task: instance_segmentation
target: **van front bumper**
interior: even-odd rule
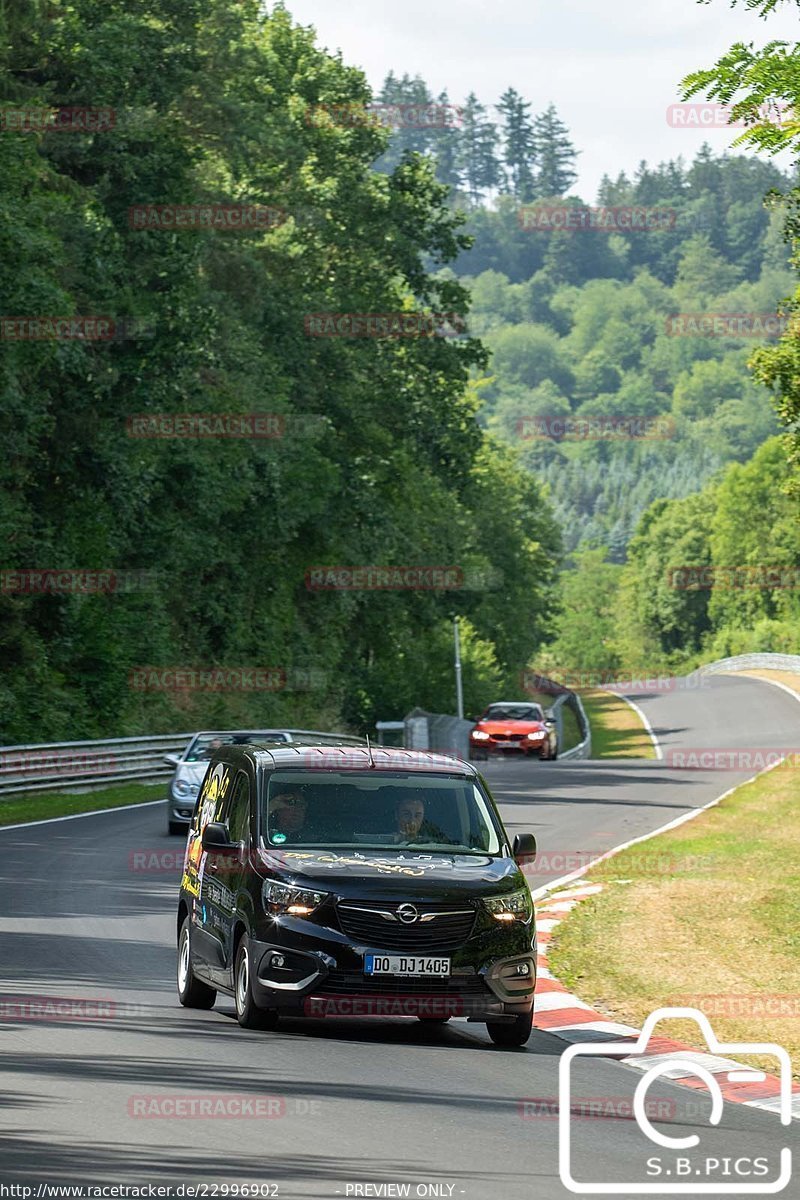
[[[464,963],[469,951],[459,951],[449,977],[369,976],[364,973],[364,955],[369,949],[345,946],[314,950],[301,950],[281,944],[250,940],[252,968],[251,986],[257,1005],[286,1014],[306,1017],[341,1016],[399,1016],[442,1017],[460,1016],[477,1022],[525,1014],[532,1008],[536,980],[536,954],[529,949],[505,958]]]

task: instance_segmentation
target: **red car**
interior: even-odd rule
[[[538,704],[527,702],[498,702],[488,706],[470,733],[470,759],[487,759],[490,753],[500,754],[515,752],[537,757],[542,760],[555,760],[558,755],[558,739],[555,722],[546,716]]]

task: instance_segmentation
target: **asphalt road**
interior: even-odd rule
[[[540,1030],[522,1051],[493,1048],[481,1026],[458,1021],[432,1032],[412,1020],[285,1022],[276,1033],[248,1033],[237,1026],[228,997],[209,1013],[183,1011],[175,998],[174,914],[179,870],[135,870],[135,853],[178,850],[180,842],[165,835],[162,808],[150,806],[0,832],[0,1123],[0,1187],[16,1184],[198,1184],[263,1184],[262,1196],[438,1196],[484,1200],[558,1200],[569,1195],[558,1175],[558,1061],[564,1042]],[[664,761],[489,764],[486,773],[511,831],[533,830],[546,858],[534,881],[549,881],[574,866],[568,855],[604,850],[655,829],[754,773],[749,764],[738,770],[676,770]],[[716,677],[706,687],[637,697],[666,752],[699,748],[735,749],[788,748],[800,741],[800,706],[788,695],[762,681]],[[662,1155],[662,1168],[675,1155],[648,1144],[624,1108],[641,1076],[612,1060],[577,1061],[572,1094],[582,1103],[603,1098],[604,1116],[573,1121],[576,1175],[608,1184],[647,1178],[645,1160]],[[786,1130],[770,1113],[729,1105],[717,1130],[706,1128],[707,1104],[695,1093],[661,1080],[651,1091],[672,1134],[699,1131],[709,1154],[732,1159],[723,1181],[740,1197],[733,1163],[763,1159],[772,1179],[780,1148],[790,1144],[800,1154],[797,1123]],[[142,1117],[151,1097],[210,1098],[223,1094],[253,1102],[270,1095],[274,1117]],[[18,1019],[15,996],[81,998],[66,1018]],[[800,1198],[800,1173],[781,1195]]]

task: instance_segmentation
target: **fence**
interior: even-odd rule
[[[701,673],[720,673],[740,670],[757,669],[769,669],[780,670],[800,674],[800,656],[769,653],[754,653],[718,660],[699,669]]]
[[[137,737],[43,744],[34,744],[0,747],[0,797],[12,794],[42,791],[57,791],[69,788],[88,789],[129,781],[148,782],[167,778],[175,770],[163,762],[164,755],[182,753],[191,737],[191,733],[175,733],[145,738]]]
[[[166,754],[182,754],[194,732],[151,736],[0,747],[0,799],[13,794],[73,790],[85,791],[116,783],[165,781],[174,773],[174,767],[163,761]],[[295,742],[329,744],[365,745],[365,739],[355,736],[304,730],[287,730]]]

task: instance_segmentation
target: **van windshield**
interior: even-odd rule
[[[473,780],[461,777],[366,771],[329,772],[288,770],[271,773],[261,801],[260,828],[263,844],[273,847],[303,845],[319,848],[382,849],[393,847],[463,854],[499,854],[501,836],[484,795]]]

